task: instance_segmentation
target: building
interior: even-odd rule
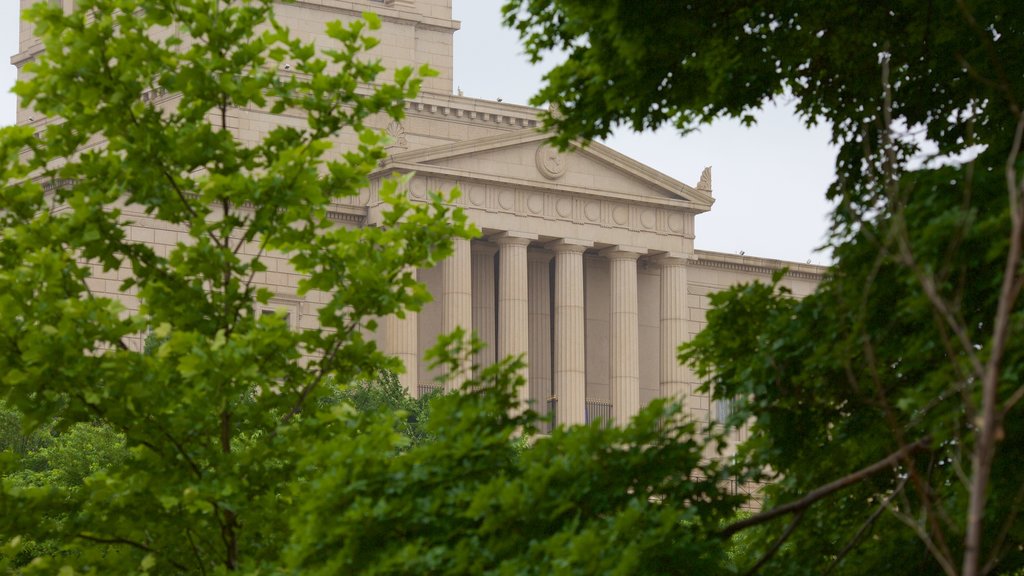
[[[458,240],[454,256],[433,269],[417,271],[436,299],[418,314],[385,319],[377,337],[382,347],[406,362],[402,382],[413,394],[435,385],[438,376],[451,388],[458,380],[432,373],[421,359],[438,334],[461,326],[473,329],[488,346],[474,362],[483,365],[510,354],[526,354],[529,363],[523,398],[544,411],[553,408],[559,423],[580,423],[602,414],[622,424],[645,403],[659,396],[684,396],[688,411],[699,420],[708,420],[711,410],[708,397],[695,394],[696,378],[675,360],[675,348],[702,328],[709,293],[740,282],[767,278],[784,265],[791,269],[783,282],[798,296],[812,292],[823,270],[815,266],[695,250],[696,216],[713,208],[711,169],[706,169],[695,185],[684,184],[597,143],[562,154],[547,144],[547,137],[538,131],[537,109],[465,97],[453,93],[453,37],[460,24],[452,20],[451,0],[298,0],[279,6],[278,19],[297,33],[329,44],[324,32],[327,21],[355,19],[366,9],[382,16],[381,42],[372,53],[389,67],[428,64],[441,74],[425,80],[420,97],[406,104],[406,120],[382,126],[393,138],[389,157],[373,176],[369,189],[335,208],[333,216],[339,225],[372,226],[380,222],[379,183],[394,173],[416,172],[406,191],[412,199],[426,199],[427,190],[461,188],[459,204],[483,233],[479,241]],[[275,292],[274,305],[285,308],[296,328],[315,329],[319,294],[295,295],[299,277],[280,258],[256,280]],[[228,126],[240,140],[256,141],[274,126],[303,119],[272,115],[259,109],[233,109]],[[131,239],[152,244],[165,254],[184,232],[129,210]],[[126,271],[103,272],[98,266],[90,283],[95,293],[119,295],[132,307],[132,296],[117,291]],[[23,23],[20,50],[12,62],[22,65],[42,48]],[[19,110],[19,123],[43,123],[26,110]],[[155,92],[147,96],[155,100],[174,96]],[[70,9],[74,0],[53,0]],[[341,139],[338,148],[354,144]]]

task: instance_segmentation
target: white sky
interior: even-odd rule
[[[828,132],[826,128],[805,129],[787,104],[766,109],[758,116],[759,124],[749,129],[731,121],[721,121],[683,139],[670,129],[636,134],[620,129],[605,144],[687,184],[695,185],[704,166],[713,166],[713,194],[716,200],[711,212],[697,217],[696,248],[798,261],[828,264],[829,256],[814,250],[823,243],[829,209],[824,193],[832,178],[835,151],[828,143]],[[519,48],[515,34],[500,27],[500,0],[453,0],[454,18],[462,22],[462,28],[455,36],[455,84],[468,96],[524,104],[540,85],[543,69],[530,66]],[[18,0],[0,0],[0,53],[9,56],[18,52]],[[15,99],[9,92],[16,74],[6,57],[0,69],[0,126],[15,122]]]

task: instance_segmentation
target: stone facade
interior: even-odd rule
[[[699,384],[691,372],[674,361],[676,347],[704,327],[709,293],[743,281],[766,280],[783,265],[791,269],[782,283],[799,296],[810,293],[820,279],[821,267],[694,250],[695,216],[713,208],[711,172],[707,169],[695,186],[684,184],[597,143],[563,153],[547,145],[547,137],[538,131],[537,110],[527,107],[475,99],[452,94],[452,39],[460,24],[452,19],[450,0],[297,0],[279,7],[278,19],[293,30],[326,45],[323,29],[328,20],[352,20],[368,9],[381,14],[381,44],[371,53],[390,67],[428,63],[441,74],[426,81],[421,96],[406,104],[406,119],[378,126],[391,135],[390,156],[372,176],[368,190],[335,206],[331,216],[342,226],[375,226],[381,221],[380,182],[394,174],[415,173],[405,190],[413,200],[426,200],[428,191],[457,187],[463,192],[457,203],[483,233],[479,240],[457,242],[454,256],[434,269],[417,271],[436,299],[417,314],[384,319],[376,338],[382,347],[403,360],[407,371],[399,378],[412,394],[434,386],[456,387],[460,381],[432,373],[423,362],[423,353],[439,334],[459,326],[473,329],[488,346],[472,362],[487,366],[497,355],[524,354],[529,359],[522,399],[544,412],[553,407],[559,423],[581,423],[603,415],[621,424],[651,399],[662,396],[683,397],[688,411],[700,421],[713,417],[708,397],[693,392]],[[283,258],[272,259],[255,280],[276,293],[272,305],[286,309],[295,329],[316,329],[316,312],[324,294],[295,294],[299,278]],[[228,126],[240,140],[256,142],[275,126],[304,120],[254,109],[232,109]],[[161,256],[188,234],[126,208],[130,238],[153,245]],[[104,272],[97,266],[89,286],[97,293],[121,297],[131,310],[137,307],[132,294],[119,294],[118,287],[130,270]],[[19,67],[39,52],[39,44],[23,24],[20,51],[12,60]],[[20,124],[44,125],[24,108],[17,115]],[[152,100],[173,102],[174,94],[152,93]],[[336,143],[339,150],[355,144],[346,135]],[[55,0],[70,9],[74,0]]]

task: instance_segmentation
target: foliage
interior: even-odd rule
[[[595,425],[555,429],[550,437],[537,438],[531,447],[519,454],[513,438],[534,431],[541,417],[531,410],[516,414],[516,386],[523,385],[520,360],[508,359],[483,370],[478,380],[468,380],[464,393],[434,397],[425,429],[432,440],[408,448],[408,439],[395,432],[396,416],[386,411],[356,411],[348,404],[337,405],[330,418],[338,432],[306,455],[301,471],[319,480],[290,494],[298,512],[291,517],[292,538],[286,557],[289,565],[304,574],[642,574],[678,572],[682,567],[703,574],[723,573],[727,552],[715,534],[722,521],[732,517],[742,498],[727,494],[719,487],[727,477],[720,464],[702,459],[693,424],[679,421],[678,407],[655,401],[623,430]],[[460,348],[436,349],[452,371],[459,366]]]
[[[27,432],[22,429],[20,413],[7,407],[4,403],[0,402],[0,453],[9,452],[18,456],[23,456],[35,452],[51,443],[48,427]]]
[[[411,205],[393,181],[382,187],[383,219],[380,226],[349,230],[329,220],[328,207],[358,193],[383,155],[384,135],[364,124],[372,115],[401,118],[404,99],[416,95],[424,70],[400,69],[388,83],[378,62],[362,60],[359,53],[377,44],[366,32],[380,25],[375,16],[327,27],[334,44],[317,46],[296,39],[274,20],[272,1],[226,2],[218,0],[80,0],[71,14],[44,2],[29,10],[46,50],[25,68],[30,78],[15,87],[23,105],[50,119],[36,135],[30,125],[3,129],[0,141],[0,399],[22,414],[27,431],[57,422],[69,446],[57,442],[39,451],[63,478],[47,478],[44,487],[26,486],[4,470],[0,500],[0,537],[7,559],[25,542],[57,542],[59,553],[34,559],[24,570],[33,573],[214,573],[275,567],[290,536],[288,492],[315,479],[297,475],[297,465],[324,440],[329,422],[317,416],[326,381],[351,382],[397,365],[362,336],[378,317],[419,307],[429,296],[408,270],[433,264],[450,254],[452,237],[472,235],[464,217],[437,194],[425,205]],[[319,294],[318,331],[292,331],[281,315],[260,315],[271,294],[254,283],[272,255],[284,257],[303,278],[298,292]],[[239,108],[290,114],[304,121],[270,129],[259,143],[236,139],[227,120]],[[157,227],[178,231],[183,240],[164,252],[128,237],[128,214],[143,214]],[[126,453],[104,469],[80,465],[91,457],[70,447],[123,439]],[[92,290],[91,275],[119,271],[125,302]],[[160,343],[152,354],[137,350],[149,329]]]
[[[59,491],[69,504],[81,498],[80,491],[85,487],[85,479],[119,465],[128,456],[123,437],[108,427],[99,423],[75,423],[62,432],[52,425],[46,424],[26,433],[20,427],[21,415],[0,403],[0,452],[11,459],[5,472],[0,478],[13,490],[37,489]],[[56,540],[34,541],[23,539],[10,559],[13,566],[20,567],[37,557],[52,555],[60,550],[60,542]],[[51,520],[60,521],[65,515],[56,510]]]
[[[749,0],[681,4],[649,1],[510,0],[505,8],[506,22],[517,29],[533,59],[554,48],[567,51],[567,61],[552,70],[534,104],[555,103],[560,112],[547,119],[562,141],[603,136],[620,123],[641,131],[668,122],[686,132],[723,115],[751,121],[756,110],[775,97],[791,98],[806,123],[828,122],[839,151],[830,197],[836,202],[830,244],[836,261],[816,294],[798,302],[775,285],[739,286],[715,297],[706,328],[681,354],[707,378],[715,397],[739,399],[732,427],[754,418],[749,441],[741,448],[738,463],[772,481],[768,510],[743,525],[765,525],[757,537],[764,556],[779,555],[764,569],[782,573],[937,573],[969,575],[1018,571],[1023,564],[1024,526],[1017,520],[1024,500],[1020,406],[1024,318],[1021,305],[1024,184],[1021,180],[1024,84],[1024,15],[1014,2],[904,0],[886,3]],[[824,490],[839,479],[850,482],[842,491]]]
[[[522,360],[506,359],[468,381],[464,393],[413,402],[388,371],[398,367],[363,336],[380,316],[418,309],[428,296],[408,270],[433,265],[450,253],[452,237],[473,235],[463,216],[438,194],[425,206],[410,205],[393,181],[380,192],[386,203],[381,226],[348,230],[328,221],[328,206],[358,192],[383,154],[384,136],[363,124],[373,114],[400,118],[403,98],[415,96],[420,76],[399,69],[393,83],[375,83],[381,67],[357,56],[376,42],[363,34],[377,18],[327,28],[337,46],[316,48],[293,38],[274,21],[271,1],[82,0],[70,15],[45,3],[30,11],[47,46],[17,89],[25,104],[52,120],[36,135],[23,126],[0,133],[2,232],[0,239],[0,396],[21,421],[0,475],[0,563],[21,573],[510,573],[642,573],[672,571],[681,557],[698,572],[717,573],[730,561],[716,534],[742,500],[719,489],[729,475],[719,463],[704,460],[693,424],[680,421],[676,408],[655,402],[624,430],[581,425],[525,446],[539,415],[516,409]],[[298,290],[318,295],[320,331],[293,330],[282,314],[263,314],[271,295],[254,282],[272,256],[283,256],[303,277]],[[306,115],[305,126],[280,125],[255,144],[236,139],[227,123],[232,110],[242,108]],[[165,252],[133,240],[125,231],[138,213],[187,237]],[[437,354],[450,372],[465,364],[464,333],[444,337]],[[122,301],[91,289],[95,274],[120,271]],[[337,155],[330,148],[349,134],[359,143]],[[169,95],[167,101],[142,96],[154,88]]]
[[[337,392],[321,400],[321,405],[327,407],[342,402],[349,404],[358,413],[372,414],[381,413],[396,416],[395,428],[412,446],[435,439],[425,429],[430,416],[430,401],[441,392],[435,392],[414,397],[403,387],[394,373],[384,371],[375,378],[361,380],[344,387],[338,387]]]

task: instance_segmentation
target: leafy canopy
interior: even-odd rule
[[[830,242],[835,262],[817,293],[797,303],[776,284],[739,286],[714,297],[707,328],[681,351],[719,399],[737,399],[732,429],[750,421],[750,440],[740,447],[738,464],[770,481],[768,511],[749,523],[762,526],[757,547],[768,564],[750,558],[751,566],[784,573],[1010,573],[1023,566],[1024,526],[1018,521],[1022,498],[1020,402],[1024,358],[1022,305],[1024,221],[1021,141],[1024,134],[1024,15],[1015,2],[901,0],[888,3],[792,0],[748,0],[686,3],[653,1],[509,0],[504,9],[506,24],[518,30],[531,59],[561,49],[567,60],[549,72],[534,104],[557,104],[547,121],[562,142],[605,136],[620,123],[639,131],[670,122],[685,133],[724,115],[751,121],[757,109],[776,97],[790,98],[806,123],[827,122],[839,151],[830,197],[835,201]],[[843,491],[823,490],[839,479],[849,482]]]

